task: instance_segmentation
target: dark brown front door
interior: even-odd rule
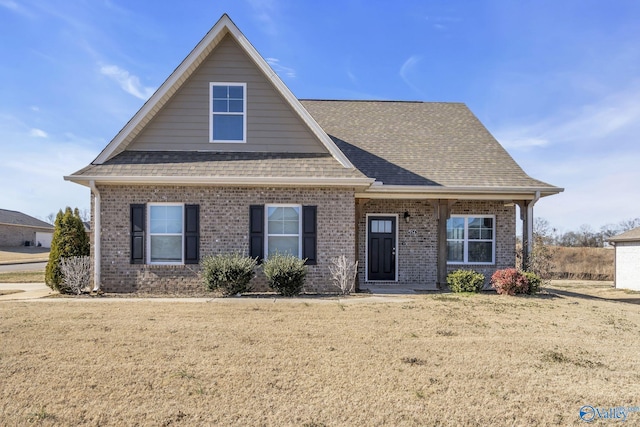
[[[394,281],[396,277],[395,259],[396,253],[396,217],[382,216],[369,216],[367,221],[368,233],[368,280]]]

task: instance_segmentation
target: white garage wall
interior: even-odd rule
[[[629,289],[640,291],[640,242],[617,242],[615,248],[616,252],[615,265],[615,284],[616,288]]]
[[[52,239],[53,235],[53,233],[36,232],[36,236],[34,244],[37,246],[39,245],[45,248],[50,248],[51,246]]]

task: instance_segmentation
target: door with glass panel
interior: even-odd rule
[[[368,280],[392,281],[396,280],[396,216],[369,216],[367,221],[368,231],[368,243],[367,276]]]

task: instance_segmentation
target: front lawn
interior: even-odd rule
[[[397,298],[381,302],[358,296],[342,300],[247,298],[202,302],[180,301],[168,302],[138,299],[70,298],[0,303],[0,382],[2,386],[0,405],[3,422],[10,426],[32,423],[43,425],[343,425],[583,425],[578,413],[583,404],[601,407],[640,406],[637,387],[640,382],[640,305],[591,296],[574,287],[570,293],[556,293],[534,297],[511,297],[488,294],[469,295],[437,294]],[[628,413],[628,421],[640,424],[640,413]]]

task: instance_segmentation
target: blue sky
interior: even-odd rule
[[[534,177],[566,189],[563,194],[540,200],[534,212],[562,231],[574,230],[587,223],[596,229],[605,224],[640,216],[640,2],[634,0],[596,1],[585,0],[493,1],[387,1],[365,0],[312,1],[290,0],[186,0],[182,2],[103,0],[0,0],[0,206],[42,218],[66,205],[89,208],[89,190],[61,178],[90,163],[226,11],[298,98],[339,99],[380,99],[465,102],[525,170]]]

